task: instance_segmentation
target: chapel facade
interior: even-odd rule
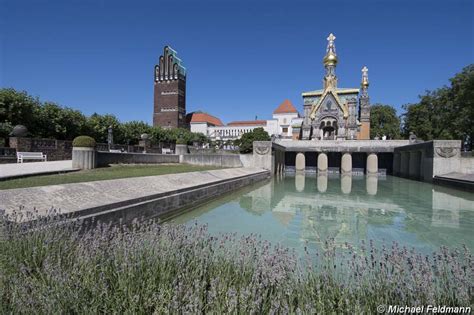
[[[363,66],[361,84],[360,88],[339,88],[336,73],[336,66],[338,62],[338,58],[336,52],[335,41],[336,37],[331,33],[327,39],[328,41],[326,53],[323,59],[323,63],[325,68],[325,75],[323,81],[323,89],[312,91],[302,93],[304,117],[302,125],[300,139],[305,140],[361,140],[370,139],[370,105],[368,91],[369,84],[367,67]]]

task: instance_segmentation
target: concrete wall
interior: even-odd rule
[[[432,141],[424,142],[407,145],[395,148],[394,152],[393,167],[393,173],[398,176],[428,182],[432,182],[434,176],[443,175],[448,173],[457,172],[464,173],[461,162],[463,159],[460,154],[461,144],[461,140],[434,140]],[[469,170],[470,161],[464,162]]]
[[[244,168],[245,167],[253,167],[253,154],[240,154],[239,157],[241,162]]]
[[[9,147],[16,150],[18,152],[41,152],[47,155],[47,161],[66,160],[70,160],[72,157],[72,141],[63,140],[47,139],[34,138],[18,137],[9,137]]]
[[[395,148],[409,144],[409,140],[319,140],[321,141],[313,140],[296,140],[277,139],[274,143],[284,147],[284,151],[291,152],[342,152],[340,153],[349,152],[364,152],[368,153],[393,152]]]
[[[205,166],[212,166],[228,168],[237,167],[242,167],[243,163],[241,162],[240,155],[234,154],[236,155],[223,155],[201,154],[188,154],[180,156],[180,162],[187,164]],[[251,168],[251,165],[247,166]]]
[[[178,215],[206,201],[232,191],[270,178],[270,172],[261,170],[248,175],[219,180],[214,183],[197,186],[192,186],[185,189],[173,190],[153,196],[144,197],[136,200],[132,200],[116,205],[109,205],[83,210],[88,213],[88,218],[92,217],[99,221],[128,223],[138,219],[148,219],[158,217],[164,221]],[[82,215],[78,213],[79,218]]]
[[[148,164],[173,163],[179,163],[179,155],[148,154],[138,153],[122,153],[102,152],[98,151],[97,154],[97,167],[106,166],[112,164],[117,164],[121,163],[128,164],[139,164],[144,163]]]
[[[461,160],[461,173],[468,174],[474,174],[474,156],[470,157],[461,157],[460,162]]]

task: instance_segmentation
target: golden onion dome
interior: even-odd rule
[[[336,65],[338,61],[337,55],[331,51],[325,55],[325,56],[323,60],[324,65]]]

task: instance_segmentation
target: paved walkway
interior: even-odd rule
[[[44,174],[53,173],[65,172],[74,170],[72,166],[72,160],[65,160],[63,161],[37,162],[33,162],[10,164],[0,164],[0,180],[10,178]]]
[[[187,189],[195,189],[203,185],[207,186],[227,180],[268,172],[262,169],[252,168],[233,168],[225,169],[154,176],[139,177],[68,184],[4,190],[0,190],[0,212],[5,210],[7,214],[24,207],[24,211],[37,210],[40,215],[54,208],[62,213],[79,212],[96,212],[98,208],[123,206],[159,197],[161,195],[175,194]],[[219,191],[214,193],[218,195]]]

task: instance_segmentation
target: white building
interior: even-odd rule
[[[286,100],[278,106],[273,113],[273,119],[265,120],[232,121],[225,126],[220,119],[209,114],[201,112],[195,112],[188,114],[188,122],[192,132],[201,132],[212,140],[221,140],[225,141],[238,139],[245,133],[252,131],[253,129],[261,127],[271,136],[275,136],[290,139],[296,136],[292,134],[295,126],[300,127],[303,120],[294,106],[289,100]],[[298,127],[298,135],[300,130]]]

